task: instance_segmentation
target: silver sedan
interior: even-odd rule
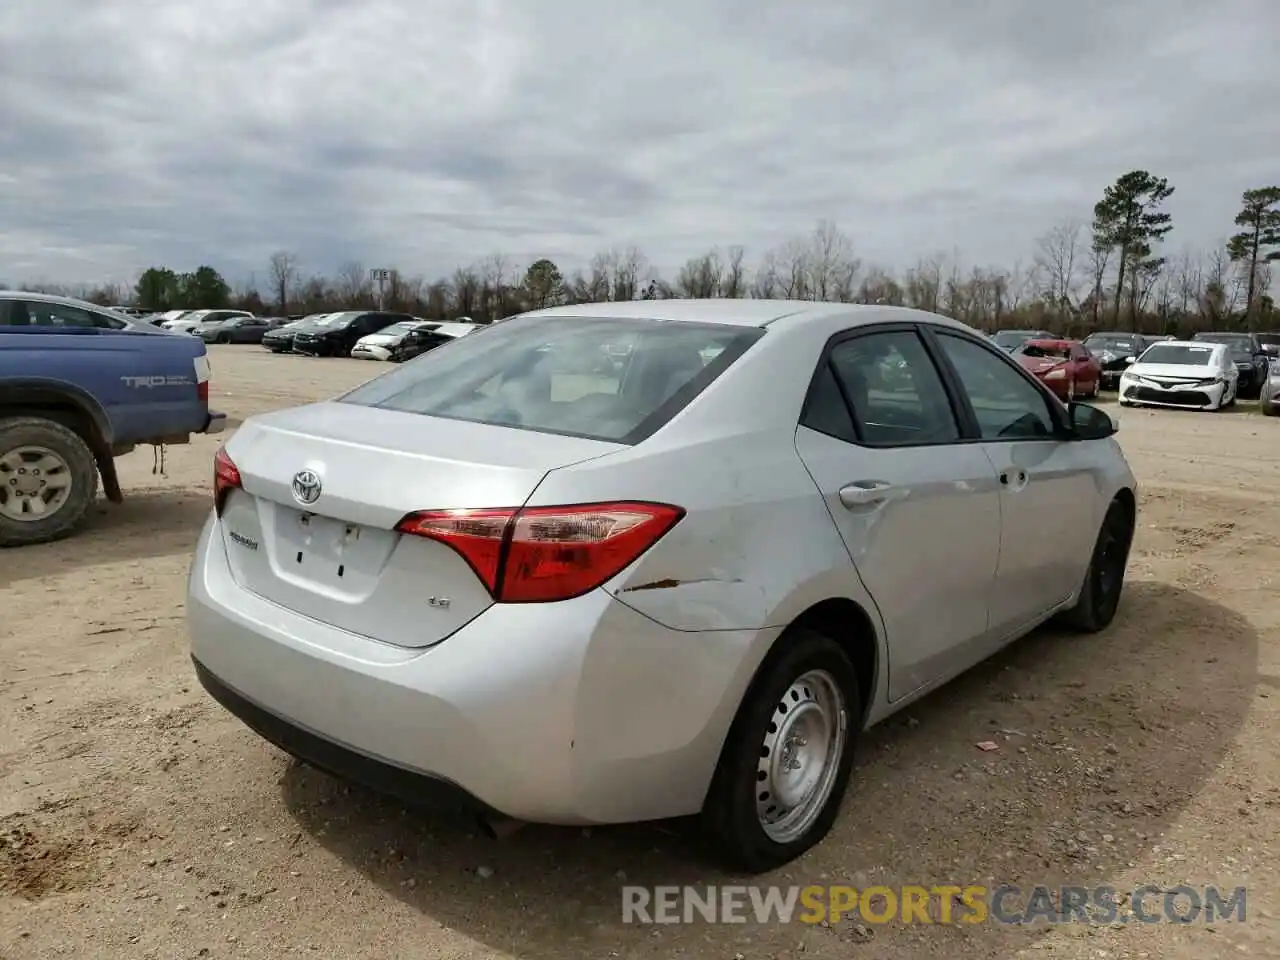
[[[1057,614],[1084,631],[1104,630],[1117,612],[1135,520],[1136,486],[1105,413],[1084,403],[1064,406],[986,337],[945,317],[890,306],[715,300],[591,304],[534,311],[441,347],[334,400],[250,418],[215,457],[215,502],[191,566],[187,607],[193,659],[205,689],[263,736],[308,763],[415,801],[437,786],[460,792],[494,820],[594,825],[700,814],[706,834],[726,862],[752,872],[782,865],[819,841],[833,824],[849,779],[856,736]]]

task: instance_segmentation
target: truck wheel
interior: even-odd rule
[[[38,417],[0,418],[0,547],[21,546],[60,539],[70,535],[84,519],[96,496],[98,477],[94,455],[83,439],[61,423]]]

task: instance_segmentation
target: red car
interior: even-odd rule
[[[1099,393],[1101,378],[1101,365],[1080,341],[1063,339],[1034,339],[1026,342],[1014,351],[1013,355],[1026,369],[1042,381],[1063,401],[1096,397]]]

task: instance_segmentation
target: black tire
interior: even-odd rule
[[[1260,403],[1261,413],[1265,416],[1273,417],[1279,415],[1280,415],[1280,409],[1275,404],[1264,402]]]
[[[1127,506],[1118,500],[1113,500],[1109,506],[1098,535],[1077,603],[1073,608],[1063,614],[1062,619],[1069,627],[1084,633],[1097,633],[1109,626],[1116,614],[1123,589],[1125,572],[1134,531],[1134,519]]]
[[[221,334],[216,338],[216,342],[220,344],[228,344],[232,343],[230,334]]]
[[[775,869],[795,859],[824,838],[838,815],[851,773],[856,736],[861,732],[862,707],[856,673],[846,653],[833,639],[809,629],[797,628],[779,642],[783,645],[764,662],[743,699],[723,747],[701,815],[701,829],[715,857],[729,868],[753,874]],[[843,731],[843,749],[835,762],[835,775],[825,802],[803,833],[788,842],[778,842],[766,833],[756,809],[760,765],[767,733],[776,729],[774,720],[788,708],[782,701],[789,688],[808,672],[822,669],[836,682],[843,697],[844,711],[838,721]]]
[[[85,441],[71,429],[55,421],[38,417],[12,417],[0,420],[0,461],[7,454],[21,447],[44,447],[62,459],[70,472],[70,487],[66,500],[50,514],[38,520],[15,520],[0,514],[0,547],[22,546],[61,539],[72,534],[84,520],[97,495],[98,475],[94,455]],[[0,476],[0,483],[8,482]]]

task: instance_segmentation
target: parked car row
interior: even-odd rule
[[[276,353],[290,352],[314,356],[349,356],[362,359],[401,362],[478,329],[473,323],[430,321],[404,314],[379,311],[343,311],[313,315],[269,331],[261,339],[262,346]]]
[[[1280,405],[1280,333],[1256,333],[1237,331],[1203,331],[1182,342],[1169,335],[1157,336],[1127,332],[1097,332],[1082,341],[1055,337],[1042,331],[1001,330],[989,337],[1065,400],[1096,396],[1100,389],[1119,390],[1122,405],[1144,404],[1214,410],[1232,406],[1239,399],[1260,399],[1265,414],[1274,415]]]

